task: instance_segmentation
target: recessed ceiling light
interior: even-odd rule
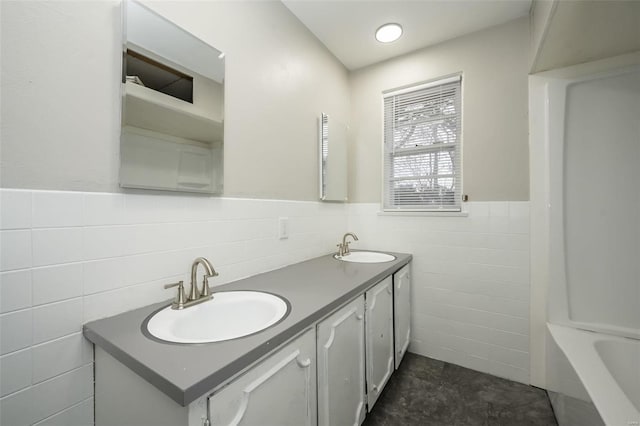
[[[376,30],[375,35],[376,40],[383,43],[388,43],[392,42],[396,40],[401,36],[403,31],[401,25],[396,23],[387,23],[382,26]]]

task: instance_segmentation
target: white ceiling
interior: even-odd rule
[[[337,57],[348,69],[353,70],[456,37],[506,22],[528,14],[531,4],[531,0],[394,0],[361,1],[351,0],[282,0],[285,5]],[[374,37],[375,29],[388,22],[395,22],[401,24],[404,30],[403,36],[397,41],[387,44],[378,43]]]

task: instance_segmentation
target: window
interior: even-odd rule
[[[383,210],[388,211],[408,210],[427,211],[461,211],[461,205],[461,76],[456,76],[384,94],[384,189]]]

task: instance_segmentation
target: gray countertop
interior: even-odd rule
[[[88,323],[84,327],[84,336],[100,347],[181,405],[185,406],[212,390],[336,309],[409,262],[413,256],[408,254],[390,253],[396,256],[396,260],[383,263],[352,263],[335,260],[331,254],[213,288],[213,291],[256,290],[277,294],[290,302],[290,312],[284,320],[261,332],[241,338],[222,342],[199,344],[180,344],[164,343],[145,336],[142,331],[142,324],[149,315],[167,305],[167,302],[152,305],[112,317]]]

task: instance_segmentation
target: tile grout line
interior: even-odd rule
[[[33,383],[33,382],[29,385],[1,397],[0,400],[1,401],[10,397],[12,397],[19,393],[24,392],[33,388],[40,385],[50,382],[60,377],[80,370],[88,366],[93,364],[93,360],[89,363],[85,363],[79,366],[66,371],[60,373],[39,382]],[[89,397],[93,399],[93,396]],[[71,407],[67,407],[66,409]]]
[[[94,400],[94,396],[93,396],[86,398],[72,405],[54,413],[44,418],[39,420],[35,423],[34,422],[33,426],[37,426],[50,419],[64,412],[75,408],[85,403],[90,400]]]

